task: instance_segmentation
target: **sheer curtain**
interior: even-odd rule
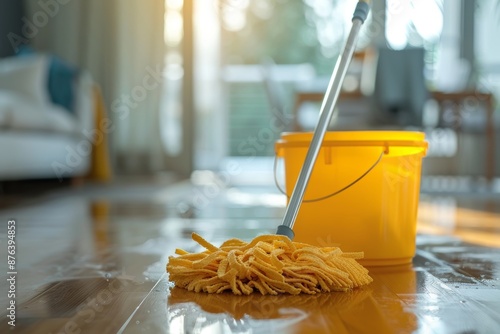
[[[159,115],[162,87],[165,49],[164,36],[164,0],[57,0],[49,1],[27,0],[27,20],[31,22],[33,30],[30,37],[34,46],[40,50],[53,53],[89,72],[101,87],[107,108],[109,120],[114,124],[109,134],[113,165],[118,171],[133,172],[148,172],[162,170],[166,159],[160,138]]]

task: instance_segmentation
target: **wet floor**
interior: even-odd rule
[[[194,188],[185,183],[147,197],[126,198],[122,197],[55,196],[0,211],[1,221],[15,219],[17,248],[16,267],[16,327],[11,331],[3,310],[0,333],[263,333],[500,333],[500,198],[481,197],[421,196],[416,255],[411,265],[369,269],[375,281],[367,287],[346,293],[290,296],[243,296],[198,294],[171,287],[164,269],[169,257],[177,247],[192,251],[198,250],[190,238],[191,232],[196,231],[215,244],[234,237],[248,240],[259,234],[274,232],[282,217],[285,201],[273,188],[263,187],[217,188],[206,194],[204,188]],[[0,305],[8,305],[7,263],[4,259],[0,263]],[[5,254],[7,235],[5,229],[1,235],[2,259]]]

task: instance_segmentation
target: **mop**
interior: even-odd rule
[[[311,174],[339,96],[342,84],[353,55],[359,31],[369,12],[369,4],[365,1],[359,1],[353,14],[352,27],[342,53],[334,70],[321,107],[320,116],[303,165],[286,209],[282,224],[278,226],[276,235],[260,235],[248,243],[238,239],[227,240],[219,247],[214,246],[195,233],[191,234],[193,239],[206,250],[199,253],[190,253],[181,249],[176,250],[177,257],[171,256],[166,268],[171,281],[178,287],[196,292],[219,293],[229,291],[236,295],[248,295],[257,291],[264,295],[290,294],[295,295],[302,293],[315,294],[322,292],[347,291],[369,284],[372,280],[367,270],[355,260],[364,257],[362,252],[343,252],[339,247],[318,247],[292,241],[294,237],[293,226],[298,214]]]

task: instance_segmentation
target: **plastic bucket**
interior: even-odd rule
[[[424,133],[403,131],[351,131],[347,132],[328,132],[325,137],[304,196],[294,227],[295,241],[321,246],[339,246],[344,251],[364,251],[365,257],[360,263],[369,266],[409,264],[415,254],[416,244],[416,222],[419,197],[422,159],[426,154],[428,145]],[[313,133],[283,133],[275,146],[277,157],[284,159],[286,195],[290,197],[303,164]]]

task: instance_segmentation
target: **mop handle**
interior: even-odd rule
[[[292,229],[299,211],[305,192],[308,183],[324,137],[333,114],[335,106],[337,102],[345,76],[353,55],[360,28],[366,19],[369,11],[369,5],[363,1],[358,1],[352,20],[352,27],[347,40],[342,54],[339,58],[335,67],[322,103],[319,120],[317,125],[303,165],[294,188],[281,225],[278,226],[277,234],[288,236],[291,240],[295,236]]]

